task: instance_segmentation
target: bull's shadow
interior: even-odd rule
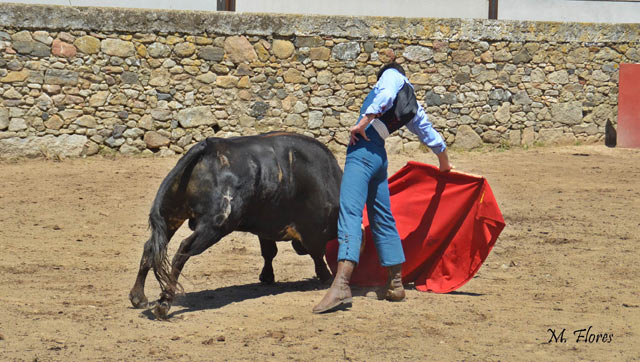
[[[184,307],[182,309],[176,310],[169,314],[169,318],[183,314],[197,311],[213,309],[218,309],[232,303],[290,292],[312,291],[314,290],[325,289],[330,285],[321,283],[318,279],[313,278],[296,281],[278,282],[270,285],[257,282],[243,285],[236,285],[218,288],[211,290],[205,290],[187,293],[177,296],[174,306]]]

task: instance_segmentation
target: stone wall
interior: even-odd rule
[[[640,25],[516,22],[481,20],[332,17],[168,11],[19,5],[2,3],[0,9],[0,158],[54,154],[61,156],[92,155],[101,152],[179,154],[204,137],[246,135],[273,130],[288,130],[308,134],[338,150],[348,142],[348,127],[354,123],[362,100],[376,80],[375,73],[393,50],[404,66],[434,124],[451,146],[469,150],[484,145],[522,145],[602,141],[605,122],[617,120],[618,64],[640,61]],[[421,145],[409,131],[401,132],[388,140],[391,151],[416,151]]]

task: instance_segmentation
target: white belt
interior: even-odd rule
[[[387,128],[383,122],[377,118],[376,118],[372,120],[370,124],[372,125],[379,135],[383,140],[387,138],[389,135],[388,129]]]

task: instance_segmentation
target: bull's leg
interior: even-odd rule
[[[149,239],[145,244],[142,257],[141,258],[139,270],[136,279],[135,283],[129,294],[129,298],[132,304],[136,308],[144,308],[148,307],[148,300],[144,293],[144,289],[146,278],[152,266],[149,258],[150,252],[150,244],[153,240]],[[168,239],[171,239],[178,228],[174,227],[168,229],[167,233]]]
[[[300,255],[306,255],[310,254],[308,252],[302,243],[298,240],[293,239],[291,243],[292,243],[292,246],[297,254]]]
[[[149,271],[151,267],[145,254],[141,259],[139,271],[134,285],[129,294],[129,298],[132,304],[136,308],[146,308],[148,305],[148,301],[144,293],[144,287],[146,278]]]
[[[323,253],[318,253],[314,254],[310,254],[314,262],[315,270],[317,276],[321,282],[325,283],[331,280],[332,276],[325,262]]]
[[[265,284],[273,284],[275,280],[273,267],[272,262],[276,255],[278,251],[275,239],[274,240],[259,238],[260,243],[261,251],[264,261],[264,265],[262,270],[259,276],[260,281]]]
[[[300,247],[303,248],[306,253],[310,255],[314,263],[316,275],[322,283],[328,282],[333,278],[327,266],[324,259],[326,240],[326,235],[322,235],[314,234],[310,232],[307,232],[301,237],[304,242],[300,241]]]
[[[154,315],[160,319],[166,319],[169,310],[178,290],[178,279],[185,264],[191,256],[197,255],[201,253],[221,239],[222,236],[214,231],[212,226],[199,225],[195,232],[187,238],[182,241],[172,261],[171,281],[166,287],[161,294],[160,299],[153,311]]]

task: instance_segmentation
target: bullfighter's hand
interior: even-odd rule
[[[365,114],[355,126],[351,127],[350,132],[350,145],[354,145],[359,140],[358,135],[362,136],[367,142],[370,139],[367,137],[365,132],[366,128],[369,124],[376,116],[375,114]]]

